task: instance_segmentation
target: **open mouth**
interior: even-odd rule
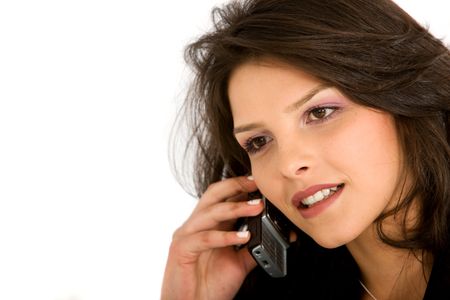
[[[299,209],[300,208],[309,208],[324,200],[325,200],[344,187],[343,183],[334,187],[328,188],[323,189],[308,197],[300,201]]]

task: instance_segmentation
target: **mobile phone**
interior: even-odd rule
[[[289,236],[292,229],[292,224],[286,216],[280,211],[264,196],[258,192],[249,193],[249,199],[261,198],[264,204],[264,209],[258,216],[245,218],[244,229],[248,229],[251,234],[250,240],[247,244],[247,248],[253,257],[262,268],[271,276],[277,278],[287,276],[287,251],[289,247]]]

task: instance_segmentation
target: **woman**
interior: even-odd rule
[[[450,108],[450,50],[390,0],[339,0],[333,1],[295,0],[250,0],[235,2],[214,11],[215,28],[187,48],[187,59],[196,70],[196,78],[186,106],[193,133],[190,145],[196,151],[195,174],[196,191],[200,199],[191,216],[174,234],[168,258],[162,290],[162,299],[254,299],[258,297],[280,299],[450,299],[449,229],[450,185],[448,112]],[[272,278],[259,268],[247,249],[236,250],[234,246],[244,244],[250,240],[249,232],[236,230],[235,221],[240,218],[258,215],[264,208],[259,200],[242,201],[257,188],[294,224],[295,234],[288,255],[288,275],[283,278]]]

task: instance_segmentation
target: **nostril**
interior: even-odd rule
[[[304,167],[300,167],[302,168],[297,169],[296,173],[298,174],[303,172],[307,170],[309,168],[305,166]]]

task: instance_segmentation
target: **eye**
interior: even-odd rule
[[[267,136],[256,136],[258,137],[253,137],[248,139],[243,146],[244,150],[248,153],[251,154],[255,153],[259,151],[268,143],[273,139]]]
[[[332,115],[338,108],[336,107],[316,107],[307,111],[307,123],[312,122],[324,121]]]

